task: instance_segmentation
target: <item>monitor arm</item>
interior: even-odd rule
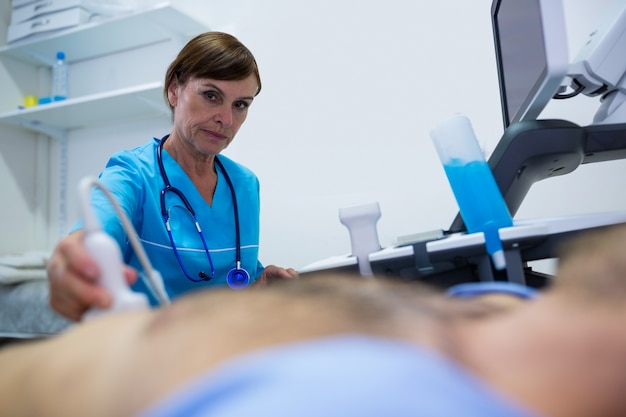
[[[570,65],[563,85],[569,85],[574,91],[591,97],[600,96],[601,105],[594,118],[594,124],[622,123],[626,121],[626,60],[624,60],[624,51],[626,51],[626,4],[622,1],[614,1],[608,11],[601,27],[591,33],[588,40]]]

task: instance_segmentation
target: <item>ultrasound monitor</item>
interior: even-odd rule
[[[505,129],[510,125],[519,121],[536,119],[547,104],[558,91],[568,70],[567,40],[562,0],[493,0],[491,12],[504,125]]]

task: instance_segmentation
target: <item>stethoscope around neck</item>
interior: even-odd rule
[[[165,171],[162,156],[163,146],[169,135],[165,135],[161,140],[157,148],[157,160],[160,172],[164,182],[164,187],[160,193],[160,204],[163,219],[173,251],[181,269],[186,278],[194,282],[210,281],[215,275],[215,271],[209,250],[201,228],[194,211],[187,199],[181,191],[171,185]],[[168,192],[176,194],[181,200],[192,217],[201,240],[211,268],[211,276],[207,275],[203,270],[198,274],[198,278],[192,277],[185,267],[173,238],[170,225],[170,217],[165,205],[165,197]],[[248,285],[250,278],[249,274],[245,269],[241,267],[241,251],[239,221],[238,208],[234,187],[230,178],[222,163],[216,154],[214,161],[222,173],[230,189],[234,211],[236,246],[236,253],[235,255],[236,267],[230,270],[227,276],[227,283],[231,288],[238,289],[242,288]]]

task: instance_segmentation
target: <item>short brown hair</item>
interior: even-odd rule
[[[203,78],[209,78],[217,80],[242,80],[254,73],[258,86],[255,96],[261,91],[261,81],[257,63],[251,51],[236,38],[229,34],[221,32],[205,32],[191,39],[182,49],[167,70],[164,82],[164,97],[171,110],[173,109],[168,99],[168,88],[175,79],[182,86],[192,77]]]

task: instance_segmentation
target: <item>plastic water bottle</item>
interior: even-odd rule
[[[52,101],[56,101],[65,100],[68,96],[68,66],[65,58],[65,52],[59,51],[56,55],[56,60],[52,68],[52,84],[51,97]]]
[[[491,256],[495,268],[499,270],[506,268],[506,263],[503,249],[499,234],[499,229],[505,227],[511,227],[513,223],[512,218],[490,168],[481,150],[469,120],[464,115],[456,115],[432,129],[430,134],[438,153],[467,229],[469,233],[484,232],[487,253]]]

